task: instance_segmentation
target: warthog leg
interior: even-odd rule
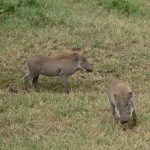
[[[30,74],[28,75],[24,78],[24,88],[28,93],[27,85],[30,79],[31,80],[33,78]]]
[[[37,93],[38,91],[39,93],[38,80],[39,74],[38,76],[37,74],[37,76],[33,78],[32,82],[34,87]]]
[[[69,95],[69,90],[68,83],[67,76],[60,76],[60,77],[62,80],[64,84],[64,89],[65,93],[68,93]]]

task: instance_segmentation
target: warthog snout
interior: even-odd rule
[[[121,124],[124,124],[128,122],[128,120],[126,119],[121,119]]]
[[[88,72],[93,72],[93,69],[91,65],[90,67],[85,70]]]
[[[84,56],[81,57],[81,55],[78,62],[78,67],[85,70],[87,72],[93,72],[93,67],[92,66]]]
[[[120,120],[121,124],[123,124],[127,123],[131,113],[130,112],[129,108],[127,107],[128,108],[121,107],[120,111],[119,112],[120,116]]]

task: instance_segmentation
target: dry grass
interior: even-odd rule
[[[82,149],[133,149],[148,150],[150,146],[150,100],[150,96],[149,92],[150,86],[150,32],[148,16],[141,16],[131,15],[129,18],[116,12],[106,12],[105,9],[98,5],[97,1],[70,1],[61,1],[53,2],[44,0],[42,3],[43,8],[42,13],[52,20],[45,25],[28,24],[28,20],[24,20],[20,17],[18,18],[14,13],[14,19],[13,17],[0,24],[0,82],[0,149]],[[71,91],[69,95],[63,94],[63,87],[61,81],[56,78],[52,78],[40,77],[40,84],[41,92],[36,94],[30,85],[30,93],[25,94],[22,88],[23,79],[27,71],[24,62],[29,56],[38,54],[47,55],[54,55],[57,53],[74,50],[78,49],[86,54],[93,65],[95,69],[94,73],[88,74],[81,72],[76,73],[70,80]],[[137,110],[138,124],[134,129],[130,129],[130,124],[125,133],[120,126],[119,122],[113,124],[111,118],[111,114],[107,96],[105,90],[112,79],[119,78],[128,81],[134,91]],[[143,4],[147,10],[148,1],[144,0]],[[34,7],[29,9],[33,14]]]

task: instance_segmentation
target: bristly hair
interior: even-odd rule
[[[70,53],[64,53],[54,56],[54,59],[59,59],[57,60],[64,59],[69,59],[73,58],[74,54],[76,54],[80,56],[81,58],[82,56],[80,53],[76,52],[72,52]]]

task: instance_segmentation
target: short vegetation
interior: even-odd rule
[[[37,149],[90,149],[110,149],[114,150],[119,149],[136,149],[145,150],[150,148],[150,96],[149,92],[150,86],[150,2],[147,0],[53,0],[0,0],[0,98],[0,149],[4,150]],[[69,52],[74,50],[85,53],[94,67],[94,72],[87,74],[83,71],[80,71],[70,78],[70,84],[71,90],[69,95],[64,94],[62,82],[56,77],[51,78],[41,77],[39,78],[41,93],[36,93],[30,83],[30,93],[25,93],[22,86],[24,76],[28,73],[25,63],[26,59],[33,55],[44,55],[51,56],[65,52]],[[111,80],[118,78],[128,81],[134,92],[138,121],[136,128],[131,128],[130,123],[127,130],[123,131],[120,125],[119,121],[113,124],[108,100],[106,90]]]

